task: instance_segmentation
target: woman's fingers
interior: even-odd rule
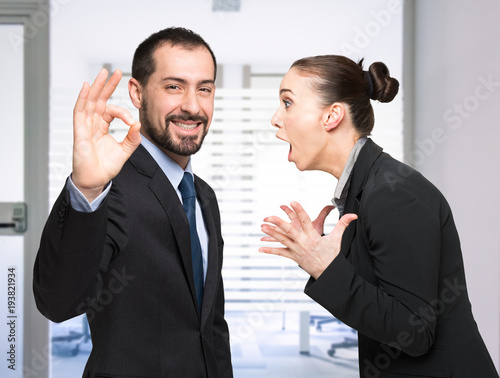
[[[286,257],[294,261],[313,277],[318,278],[326,268],[339,253],[342,236],[345,230],[351,222],[357,218],[357,214],[346,214],[339,221],[332,232],[327,237],[322,238],[317,231],[315,227],[318,223],[323,223],[327,215],[333,210],[334,206],[326,206],[315,221],[312,223],[309,217],[300,204],[296,202],[291,202],[291,208],[285,206],[281,206],[291,220],[290,224],[275,216],[271,216],[264,219],[267,223],[262,225],[262,231],[269,236],[262,237],[261,241],[276,242],[280,243],[287,248],[281,248],[266,246],[259,248],[259,252],[277,255]]]
[[[263,224],[261,228],[263,232],[278,242],[288,247],[293,240],[288,236],[286,231],[281,227],[280,228],[279,224],[283,225],[287,225],[289,224],[276,217],[269,217],[271,218],[266,218],[266,222],[277,224],[278,227],[274,227],[267,224]]]
[[[263,237],[259,240],[266,242],[277,242],[277,240],[276,239],[272,237],[266,236],[267,237]]]
[[[299,221],[300,221],[303,230],[307,233],[314,232],[315,230],[313,225],[308,215],[299,203],[295,201],[291,203],[292,208],[295,212]]]
[[[259,248],[259,252],[281,256],[291,258],[292,254],[290,249],[288,248],[294,241],[287,236],[286,236],[279,227],[268,224],[263,224],[261,228],[263,232],[269,236],[262,237],[260,241],[271,242],[277,242],[281,243],[285,247],[274,247],[264,246]],[[282,220],[277,217],[268,217],[263,221],[270,222],[278,222]],[[282,221],[283,223],[287,222]]]
[[[269,223],[270,223],[276,226],[271,228],[270,226],[265,224],[262,226],[268,228],[274,232],[276,230],[276,227],[278,228],[285,234],[290,235],[294,232],[293,227],[287,222],[276,216],[265,217],[264,222]]]
[[[323,225],[326,218],[335,208],[335,206],[331,205],[327,205],[322,209],[317,218],[316,221],[321,222]]]
[[[314,227],[309,217],[300,204],[296,202],[291,203],[292,209],[284,205],[280,207],[288,216],[292,223],[289,223],[276,216],[265,217],[264,222],[268,223],[262,225],[262,231],[282,244],[290,248],[294,242],[300,238],[303,233],[308,234],[315,231]]]
[[[297,216],[293,210],[289,207],[285,205],[280,206],[280,207],[287,215],[291,221],[297,219]]]
[[[265,247],[264,247],[260,247],[258,251],[262,253],[271,254],[288,258],[294,260],[293,257],[288,248]]]
[[[357,215],[349,213],[341,217],[335,226],[333,231],[332,232],[335,236],[340,237],[342,236],[345,230],[349,225],[351,222],[357,219]]]
[[[335,207],[336,206],[328,205],[323,208],[316,219],[312,222],[315,229],[319,234],[323,234],[324,232],[324,225],[326,218]]]

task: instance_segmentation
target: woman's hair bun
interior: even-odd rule
[[[381,102],[388,102],[392,101],[398,92],[399,88],[399,83],[397,79],[390,77],[389,71],[387,67],[384,63],[380,62],[373,62],[370,66],[368,71],[371,77],[373,84],[373,93],[371,99],[380,101]]]

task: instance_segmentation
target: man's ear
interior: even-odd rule
[[[324,125],[326,130],[329,131],[337,127],[341,122],[344,118],[345,114],[345,108],[342,103],[336,102],[327,108],[324,119]]]
[[[131,78],[128,83],[129,96],[134,106],[138,109],[140,109],[142,105],[142,98],[143,100],[142,91],[142,87],[140,83],[134,78]]]

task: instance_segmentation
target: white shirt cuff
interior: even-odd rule
[[[74,184],[70,175],[67,181],[66,188],[69,192],[70,202],[72,208],[77,211],[90,213],[98,209],[100,205],[106,197],[110,190],[111,186],[111,182],[108,184],[100,195],[90,203],[81,192]]]

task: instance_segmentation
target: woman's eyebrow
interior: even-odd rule
[[[292,90],[291,89],[283,88],[280,90],[280,95],[285,92],[291,92],[289,93],[294,94]]]

